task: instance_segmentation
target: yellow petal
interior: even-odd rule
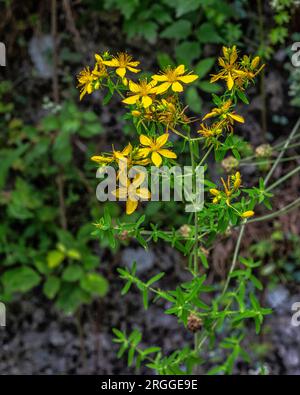
[[[142,157],[147,157],[151,151],[151,148],[141,148],[140,150],[139,148],[138,155]]]
[[[109,163],[113,160],[112,158],[108,158],[103,156],[93,156],[92,155],[91,160],[101,164]]]
[[[128,63],[128,66],[132,67],[136,67],[141,63],[139,61],[132,61]]]
[[[138,73],[142,70],[138,69],[137,69],[133,67],[127,66],[127,69],[134,73]]]
[[[198,76],[196,75],[191,74],[189,75],[178,77],[178,80],[185,83],[190,83],[196,80],[197,78],[198,80]]]
[[[156,139],[156,146],[160,147],[159,148],[166,144],[167,140],[168,142],[169,135],[170,134],[166,133],[160,136]]]
[[[126,73],[126,68],[124,67],[120,67],[116,69],[116,74],[120,76],[121,78],[125,78],[124,77]]]
[[[182,92],[183,90],[183,86],[178,82],[174,82],[172,85],[172,90],[175,92]]]
[[[230,73],[228,73],[227,82],[227,86],[230,91],[233,87],[234,83],[234,81]]]
[[[245,121],[243,117],[237,114],[231,113],[230,112],[229,116],[236,121],[242,123],[246,122]]]
[[[102,63],[105,65],[113,67],[119,67],[119,63],[117,59],[113,59],[109,61],[103,61]]]
[[[124,103],[127,104],[135,104],[138,100],[140,96],[138,95],[132,95],[134,96],[129,96],[129,97],[121,101]]]
[[[133,81],[129,81],[129,88],[131,92],[136,93],[140,92],[140,88],[138,84],[134,83]]]
[[[130,154],[129,153],[132,151],[132,147],[131,143],[127,143],[129,144],[122,150],[122,155],[126,156]]]
[[[95,59],[98,63],[102,63],[103,62],[103,58],[98,54],[95,54]]]
[[[148,137],[147,136],[142,134],[139,139],[141,144],[145,146],[149,146],[149,147],[153,145],[153,141]]]
[[[201,119],[204,120],[205,120],[205,119],[213,117],[217,115],[215,112],[211,112],[207,114]]]
[[[138,201],[134,201],[129,199],[126,202],[126,214],[129,215],[133,213],[136,209],[138,205]]]
[[[144,108],[148,108],[152,103],[152,99],[148,96],[143,96],[142,99],[142,103],[144,107]]]
[[[151,78],[156,81],[162,82],[167,81],[167,76],[164,74],[160,75],[153,75]]]
[[[155,88],[153,89],[155,89],[155,93],[158,94],[159,94],[163,93],[167,91],[171,85],[171,83],[167,82],[165,82]]]
[[[80,96],[80,102],[82,100],[86,93],[87,93],[85,88],[81,91]]]
[[[160,155],[156,152],[153,152],[151,156],[152,161],[155,165],[156,167],[160,167],[161,163],[162,163],[162,159]]]
[[[184,74],[185,70],[185,66],[181,64],[181,65],[178,66],[175,70],[175,71],[177,75],[181,75]]]
[[[177,157],[177,155],[173,152],[167,149],[161,149],[157,152],[161,155],[167,158],[176,159]]]
[[[136,191],[136,192],[139,198],[140,197],[141,199],[148,200],[149,200],[151,196],[151,194],[147,188],[141,188]]]
[[[150,81],[147,85],[147,87],[151,87],[152,88],[156,86],[157,85],[157,81],[155,80]],[[151,93],[155,93],[154,89],[152,92],[151,90]]]

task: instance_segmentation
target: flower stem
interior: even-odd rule
[[[300,116],[293,129],[285,143],[281,151],[273,165],[266,177],[265,180],[265,185],[267,184],[269,180],[272,176],[278,165],[286,150],[289,146],[289,145],[300,126]]]

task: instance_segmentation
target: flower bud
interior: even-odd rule
[[[251,217],[255,214],[254,211],[250,210],[248,211],[246,211],[241,214],[242,219],[243,218],[247,218]]]
[[[220,191],[219,191],[216,189],[213,188],[208,191],[213,195],[216,196],[220,195]]]
[[[139,117],[141,114],[141,112],[136,110],[133,110],[132,112],[131,110],[131,114],[135,117]]]
[[[182,225],[179,229],[179,233],[185,238],[188,238],[190,234],[191,230],[190,226],[186,224]]]
[[[239,162],[236,158],[232,156],[228,156],[227,158],[223,159],[223,162],[222,160],[221,164],[224,170],[228,173],[229,173],[238,167],[239,163]]]
[[[271,157],[272,155],[272,147],[268,144],[263,144],[259,146],[258,146],[255,151],[256,157],[260,158],[264,158]]]
[[[191,313],[188,318],[188,321],[187,326],[188,330],[194,333],[200,330],[203,324],[203,323],[202,319],[198,317],[194,314]]]

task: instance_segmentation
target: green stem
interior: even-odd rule
[[[275,158],[274,160],[267,160],[255,162],[245,162],[241,161],[239,164],[239,166],[249,166],[254,165],[258,166],[261,165],[270,164],[275,162]],[[280,163],[285,162],[291,161],[295,160],[300,159],[300,156],[298,155],[293,156],[280,159]]]
[[[256,218],[255,218],[248,220],[248,223],[258,222],[268,220],[287,213],[300,206],[300,198],[299,198],[294,201],[278,210],[272,213]]]
[[[298,130],[300,126],[300,117],[299,117],[297,122],[296,123],[284,145],[281,151],[273,165],[266,177],[265,180],[265,186],[269,181],[269,180],[272,176],[278,165],[285,152],[294,136]]]
[[[199,163],[198,167],[199,166],[201,166],[207,158],[208,157],[210,153],[213,148],[213,145],[211,145],[203,157]]]
[[[237,243],[236,244],[232,262],[226,281],[224,286],[222,292],[221,296],[224,296],[228,288],[231,277],[231,273],[235,270],[236,265],[239,251],[245,228],[246,222],[242,224],[238,237]]]
[[[300,166],[297,167],[293,169],[293,170],[286,174],[268,187],[266,190],[267,192],[270,191],[292,176],[298,172],[300,171]]]

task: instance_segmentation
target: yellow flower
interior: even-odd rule
[[[140,81],[140,83],[134,83],[133,81],[129,81],[129,90],[131,91],[131,95],[127,98],[123,100],[123,103],[128,104],[133,104],[137,103],[139,99],[141,99],[143,107],[147,108],[151,105],[153,101],[151,97],[152,94],[155,94],[154,86],[156,85],[156,81],[153,81],[149,82],[148,83],[146,79]]]
[[[196,80],[198,76],[194,74],[186,74],[185,65],[180,65],[176,68],[167,68],[163,73],[152,76],[152,79],[157,82],[163,82],[156,89],[156,94],[161,94],[167,91],[170,87],[175,92],[183,92],[183,87],[181,83],[187,84],[192,82]]]
[[[89,67],[85,67],[82,71],[81,70],[77,77],[79,84],[78,82],[78,86],[80,89],[80,99],[81,101],[85,94],[90,94],[95,90],[100,88],[100,82],[99,78],[107,76],[105,66],[103,66],[99,69],[97,64],[91,72]]]
[[[220,79],[226,80],[227,86],[230,91],[233,88],[235,79],[242,73],[239,69],[239,65],[236,63],[238,58],[238,54],[235,45],[231,48],[223,47],[223,57],[219,57],[218,62],[222,69],[218,74],[212,74],[212,78],[211,78],[210,82],[215,82]]]
[[[248,211],[246,211],[241,214],[242,219],[243,218],[247,218],[252,217],[255,213],[254,211],[250,210]]]
[[[162,147],[166,144],[167,140],[168,142],[169,135],[170,134],[166,133],[155,139],[153,139],[144,135],[140,135],[140,143],[146,148],[142,148],[141,147],[140,152],[142,156],[147,157],[151,152],[151,159],[155,166],[159,167],[161,165],[162,161],[162,156],[168,158],[176,159],[177,155],[171,151]]]
[[[146,200],[150,199],[151,195],[148,189],[140,186],[144,181],[146,176],[144,172],[141,172],[136,174],[132,181],[125,177],[120,177],[120,182],[121,186],[116,190],[112,192],[117,198],[122,199],[126,199],[126,214],[129,215],[133,213],[137,209],[138,205],[138,201],[141,199]]]
[[[212,201],[214,204],[218,203],[221,199],[222,195],[220,191],[214,188],[210,189],[209,191],[214,197]]]
[[[106,154],[106,157],[105,155],[93,156],[92,155],[91,160],[97,163],[102,165],[106,165],[113,162],[118,160],[122,158],[128,157],[131,153],[133,149],[132,145],[130,143],[121,151],[117,151],[113,149],[113,153]]]
[[[102,63],[107,66],[114,67],[116,67],[116,74],[119,75],[123,80],[124,78],[127,70],[132,71],[130,72],[136,73],[140,72],[140,70],[136,68],[139,64],[141,62],[137,61],[133,61],[131,56],[126,53],[118,53],[116,57],[114,57],[110,60],[104,60],[101,58]]]
[[[241,181],[241,176],[240,172],[236,172],[235,175],[232,175],[231,178],[233,182],[233,186],[234,190],[240,189],[238,188],[240,187],[242,180]]]
[[[222,132],[222,127],[221,123],[217,122],[210,126],[208,126],[201,122],[200,129],[196,132],[202,135],[203,137],[208,138],[220,135]]]
[[[203,121],[204,120],[208,118],[219,116],[223,121],[228,121],[232,126],[235,120],[236,121],[240,123],[244,123],[244,118],[241,116],[232,111],[231,110],[232,101],[231,100],[227,100],[221,107],[213,108],[211,112],[207,114],[203,117]]]
[[[251,79],[255,78],[265,66],[265,64],[262,64],[259,68],[260,59],[260,58],[261,57],[257,56],[252,59],[251,58],[250,56],[244,55],[242,60],[241,63],[242,68],[246,78]]]
[[[185,116],[184,111],[184,109],[182,110],[173,103],[172,102],[165,99],[162,99],[158,104],[156,108],[157,117],[158,121],[168,126],[170,125],[174,125],[179,121]],[[187,117],[186,116],[186,121],[188,121]]]
[[[223,178],[221,178],[222,183],[224,188],[225,193],[228,198],[230,198],[230,197],[232,193],[230,189],[231,189],[230,186],[230,179],[228,176],[227,181],[227,185],[225,182]]]
[[[214,188],[210,189],[209,191],[212,195],[217,196],[221,193],[220,191]]]

